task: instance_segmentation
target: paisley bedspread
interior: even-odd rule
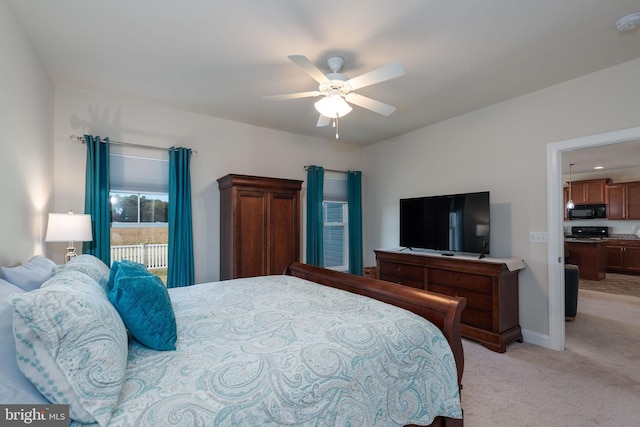
[[[233,426],[300,425],[307,426],[384,426],[414,424],[429,425],[438,414],[458,419],[462,417],[454,358],[445,338],[435,326],[411,312],[368,298],[348,293],[289,276],[269,276],[203,284],[169,290],[176,317],[178,334],[177,351],[153,351],[130,339],[126,378],[109,426]]]

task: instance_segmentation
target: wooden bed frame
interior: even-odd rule
[[[376,279],[363,277],[317,267],[297,262],[294,262],[287,267],[284,274],[312,281],[317,283],[373,298],[411,311],[427,319],[441,330],[448,341],[452,350],[456,363],[459,388],[462,390],[462,378],[464,367],[464,358],[460,330],[460,319],[462,310],[466,305],[466,299],[458,297],[451,297]],[[439,417],[428,427],[463,427],[463,420]]]

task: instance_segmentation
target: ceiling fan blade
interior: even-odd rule
[[[330,81],[324,74],[321,70],[316,67],[309,59],[302,55],[291,55],[287,57],[299,66],[309,75],[315,80],[319,83],[329,83]]]
[[[329,125],[332,119],[321,114],[320,114],[318,119],[317,126],[318,127],[325,127]]]
[[[367,109],[385,116],[388,116],[393,113],[396,109],[394,106],[387,104],[381,102],[358,94],[352,92],[345,95],[345,100],[361,107]]]
[[[287,94],[267,96],[264,96],[263,99],[286,100],[296,99],[300,98],[320,96],[321,92],[317,91],[309,91],[307,92],[303,92]]]
[[[406,75],[405,71],[399,63],[390,64],[353,78],[347,81],[347,83],[353,91],[354,90]]]

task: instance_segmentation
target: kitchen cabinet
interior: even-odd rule
[[[433,255],[385,250],[375,250],[378,275],[380,279],[442,294],[467,298],[467,305],[462,312],[460,329],[462,336],[478,341],[486,347],[497,352],[505,352],[507,345],[515,341],[522,341],[522,335],[519,323],[519,310],[518,269],[510,270],[505,263],[496,258],[492,261],[456,257],[445,257],[438,254]]]
[[[626,219],[626,204],[627,184],[611,184],[607,186],[607,219]]]
[[[571,184],[571,195],[572,199],[575,204],[601,204],[606,203],[606,184],[609,179],[596,179],[592,180],[574,181]],[[565,205],[568,198],[568,188],[566,193],[567,197],[565,201]]]
[[[640,240],[607,240],[606,246],[607,271],[626,274],[640,274]]]
[[[580,279],[600,281],[604,279],[607,271],[607,249],[605,240],[579,239],[566,239],[565,242],[569,252],[567,263],[579,266],[579,275]]]
[[[626,199],[627,203],[627,219],[633,219],[635,220],[640,219],[640,182],[634,182],[630,183],[627,183],[627,195]]]
[[[300,259],[300,192],[302,181],[230,174],[218,179],[220,194],[220,276],[221,280],[283,273],[289,264]]]
[[[640,182],[631,182],[627,183],[611,184],[607,185],[607,219],[637,220],[640,219]]]

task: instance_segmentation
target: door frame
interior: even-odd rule
[[[562,173],[562,152],[631,141],[640,139],[640,127],[626,129],[566,140],[547,144],[547,202],[548,210],[547,214],[548,222],[548,290],[549,318],[549,348],[556,350],[563,351],[565,346],[564,285],[564,248],[563,211],[564,207]]]

